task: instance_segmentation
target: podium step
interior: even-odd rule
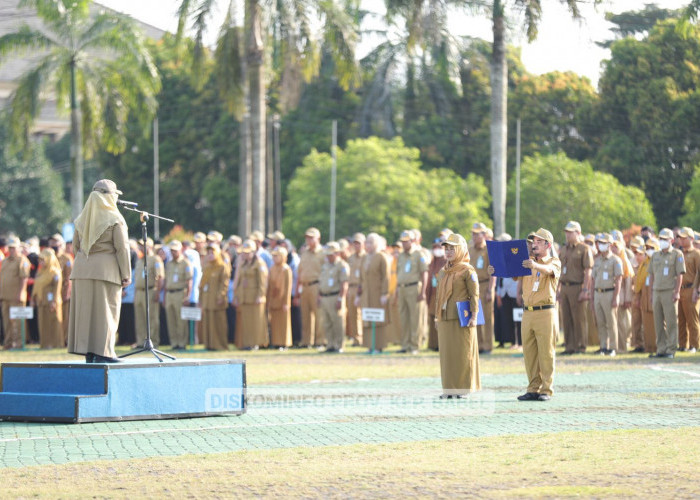
[[[207,360],[143,361],[136,358],[117,364],[91,364],[58,362],[36,363],[3,363],[2,368],[2,385],[0,395],[0,420],[55,422],[88,422],[174,418],[229,414],[241,414],[245,412],[245,360]]]

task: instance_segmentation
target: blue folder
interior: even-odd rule
[[[526,241],[525,239],[499,242],[497,241],[487,241],[487,248],[490,264],[495,270],[494,275],[498,277],[514,277],[530,275],[532,271],[522,266],[522,262],[529,258]]]
[[[471,319],[472,315],[470,308],[470,301],[457,301],[456,304],[461,328],[462,327],[466,327],[468,323]],[[481,301],[479,298],[479,308],[477,316],[477,320],[476,324],[481,325],[485,324],[485,320]]]

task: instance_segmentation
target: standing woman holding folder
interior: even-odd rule
[[[463,236],[453,233],[444,241],[446,264],[437,275],[438,283],[435,307],[435,314],[437,325],[443,393],[440,398],[460,398],[467,394],[481,389],[479,367],[478,344],[476,326],[479,303],[479,285],[476,271],[471,265],[466,241]],[[458,302],[468,302],[471,314],[465,326],[461,326]]]

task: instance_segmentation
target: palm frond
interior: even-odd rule
[[[185,34],[186,26],[189,20],[191,14],[192,6],[192,0],[182,0],[178,7],[177,12],[178,24],[176,34],[176,39],[179,41],[183,39]]]
[[[242,116],[245,107],[243,100],[243,87],[242,34],[240,27],[231,25],[221,33],[218,39],[215,54],[215,68],[214,73],[219,89],[220,94],[226,104],[228,109],[238,117]]]
[[[325,40],[331,48],[339,79],[339,83],[342,88],[347,89],[359,83],[359,73],[355,57],[355,50],[358,36],[353,19],[346,10],[340,8],[333,0],[327,0],[319,3],[320,8],[326,19],[325,26]]]
[[[34,52],[53,47],[56,45],[54,41],[39,31],[32,29],[27,25],[23,25],[15,32],[4,35],[0,38],[0,64],[4,63],[8,54],[22,54],[30,51]]]

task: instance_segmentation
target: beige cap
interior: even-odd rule
[[[341,251],[344,251],[350,246],[347,240],[343,238],[344,239],[339,240],[338,243]]]
[[[612,237],[610,234],[606,233],[598,233],[595,240],[596,242],[607,243],[612,243]]]
[[[146,241],[146,245],[148,248],[152,248],[154,246],[154,242],[152,238],[148,237]],[[143,245],[143,240],[142,238],[138,240],[139,245]]]
[[[502,242],[505,241],[510,241],[512,240],[512,236],[510,234],[506,233],[501,233],[496,239],[496,241]]]
[[[645,243],[643,238],[641,236],[637,235],[630,240],[630,248],[634,249],[636,248],[643,249]]]
[[[172,240],[169,244],[169,248],[172,250],[176,250],[178,251],[182,249],[182,243],[178,240]]]
[[[116,184],[112,180],[106,179],[101,179],[96,182],[93,186],[92,191],[98,191],[104,193],[115,193],[120,195],[123,194],[119,189],[118,191]]]
[[[238,249],[239,253],[254,253],[257,249],[257,247],[254,241],[250,239],[246,239],[242,244],[242,246]]]
[[[276,241],[284,240],[285,236],[281,231],[277,230],[272,233],[268,234],[267,237],[268,239]]]
[[[679,231],[679,236],[682,237],[687,237],[693,239],[694,239],[694,232],[692,228],[688,227],[682,227]]]
[[[198,243],[201,242],[205,242],[207,238],[206,239],[206,235],[202,232],[196,232],[193,236],[193,241]]]
[[[248,237],[249,240],[252,240],[257,242],[261,242],[264,240],[264,236],[262,232],[258,230],[254,230]]]
[[[355,233],[352,238],[352,242],[356,242],[363,243],[366,241],[366,238],[364,234],[359,232],[357,233]]]
[[[242,239],[240,236],[236,235],[231,235],[228,239],[229,244],[238,245],[242,244]]]
[[[414,235],[412,231],[408,230],[404,230],[401,234],[399,240],[400,241],[411,241],[414,239]]]
[[[473,224],[472,229],[471,228],[472,233],[479,233],[481,232],[486,233],[488,228],[487,227],[484,223],[478,222]]]
[[[271,252],[270,252],[272,256],[281,255],[282,255],[286,256],[288,253],[287,249],[285,247],[277,245],[273,250],[272,248]]]
[[[554,242],[553,237],[551,232],[543,228],[539,228],[534,234],[534,238],[535,237],[545,240],[551,244]]]
[[[18,247],[20,244],[20,242],[18,238],[16,237],[9,237],[7,241],[7,247]]]
[[[623,233],[619,230],[616,229],[611,231],[611,236],[614,241],[624,242],[624,238]]]
[[[595,242],[596,237],[595,236],[594,234],[590,233],[585,235],[584,241],[589,242]]]
[[[659,232],[658,239],[666,239],[670,240],[674,239],[674,235],[672,230],[668,228],[664,228]]]
[[[217,231],[213,230],[209,231],[206,238],[208,241],[219,242],[223,240],[223,234]]]
[[[321,234],[319,230],[314,227],[312,227],[307,229],[305,233],[305,237],[307,237],[320,238]]]
[[[564,229],[565,231],[570,232],[581,232],[581,227],[579,222],[575,221],[569,221],[566,225]]]
[[[65,243],[63,236],[59,233],[55,233],[49,238],[61,243]]]
[[[334,241],[331,241],[326,244],[323,249],[326,256],[327,255],[331,255],[340,252],[340,247],[338,243]]]
[[[660,248],[657,238],[653,237],[649,237],[645,243],[646,248],[651,248],[658,251]]]
[[[464,237],[457,233],[451,233],[447,238],[441,245],[460,246],[466,246],[466,241]]]
[[[531,242],[532,242],[535,236],[535,234],[534,232],[530,232],[527,236],[526,239]]]

